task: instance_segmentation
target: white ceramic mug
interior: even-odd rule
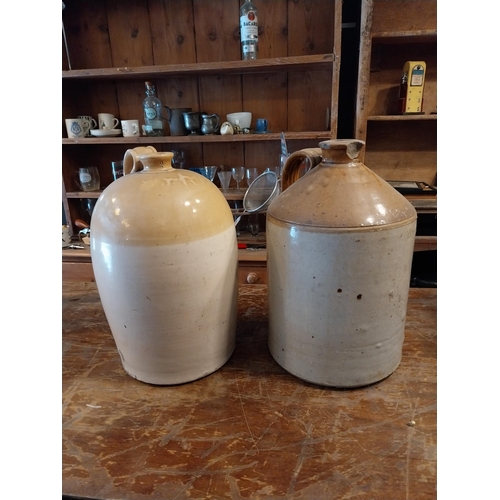
[[[122,120],[121,122],[122,130],[123,137],[138,136],[140,135],[139,128],[139,120]]]
[[[77,119],[81,119],[83,123],[84,133],[85,136],[90,136],[90,130],[93,129],[97,128],[97,123],[95,119],[90,116],[86,115],[82,115],[77,117],[79,118]]]
[[[70,246],[71,242],[71,234],[70,229],[68,225],[62,225],[62,248],[66,248]]]
[[[83,138],[85,135],[84,129],[84,125],[82,120],[78,118],[70,118],[65,120],[67,130],[68,138]]]
[[[113,114],[107,113],[99,113],[98,115],[98,119],[99,129],[114,129],[118,126],[119,122],[119,121]]]

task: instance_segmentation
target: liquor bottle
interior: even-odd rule
[[[144,131],[146,136],[164,136],[161,114],[162,105],[160,100],[156,96],[155,88],[152,82],[148,81],[145,82],[146,88],[146,97],[143,102],[145,126]]]
[[[397,107],[397,114],[404,114],[405,109],[406,105],[407,90],[408,80],[408,72],[403,72],[401,77],[398,94]]]
[[[254,4],[249,0],[245,0],[245,1],[240,10],[240,34],[242,54],[242,60],[253,60],[257,59],[258,45],[258,25],[257,10]]]

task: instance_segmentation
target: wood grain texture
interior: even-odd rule
[[[435,30],[437,26],[437,2],[434,0],[374,0],[373,30],[375,34],[382,32],[410,31],[425,30]]]
[[[383,122],[369,122],[368,131],[370,142],[370,146],[365,155],[364,163],[384,179],[389,180],[407,180],[422,181],[432,185],[437,171],[437,121],[403,121]]]
[[[152,38],[154,65],[160,65],[186,63],[196,63],[196,51],[193,15],[193,9],[192,0],[178,0],[174,2],[162,0],[153,0],[148,2],[149,17]]]
[[[124,372],[94,283],[63,283],[63,325],[62,494],[121,500],[237,498],[276,500],[330,500],[334,498],[367,498],[374,500],[436,499],[436,289],[410,289],[402,363],[393,374],[381,382],[361,389],[340,391],[308,384],[292,376],[275,363],[267,349],[267,287],[263,285],[240,285],[238,308],[237,343],[232,357],[219,371],[194,383],[170,387],[156,387],[136,381]]]

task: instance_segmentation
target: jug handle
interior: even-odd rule
[[[142,170],[143,168],[142,162],[138,158],[137,149],[141,150],[139,154],[154,153],[158,151],[152,146],[146,146],[144,147],[140,147],[127,150],[124,155],[123,162],[123,174],[126,175]]]
[[[165,106],[161,106],[167,110],[167,118],[166,120],[170,122],[172,114],[171,110],[168,106],[164,105]],[[165,118],[163,117],[161,118],[165,120]]]
[[[309,160],[311,169],[317,166],[322,160],[322,152],[321,148],[306,148],[292,153],[287,159],[283,167],[281,174],[281,190],[282,192],[299,179],[299,169],[304,160]]]
[[[217,120],[216,126],[215,127],[215,131],[218,131],[220,123],[220,118],[218,114],[215,113],[211,116],[215,116]]]

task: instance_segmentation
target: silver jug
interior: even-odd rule
[[[184,124],[185,128],[190,132],[190,135],[200,135],[201,131],[202,119],[202,112],[184,112],[183,114]]]
[[[220,123],[220,119],[219,115],[215,114],[206,114],[202,113],[202,119],[201,130],[202,134],[208,135],[212,135],[218,133]]]

